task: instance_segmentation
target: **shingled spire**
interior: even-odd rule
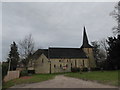
[[[83,39],[82,49],[83,48],[92,48],[92,47],[89,43],[88,38],[86,32],[85,26],[84,26]]]

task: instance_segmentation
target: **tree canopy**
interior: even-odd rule
[[[119,37],[109,37],[107,41],[108,45],[109,45],[108,52],[108,57],[107,61],[108,63],[108,67],[111,69],[120,69],[120,66],[118,62],[120,59],[120,54],[119,56],[120,48],[120,35],[117,36]]]

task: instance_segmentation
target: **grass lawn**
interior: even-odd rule
[[[5,83],[3,83],[3,88],[2,86],[3,89],[8,88],[15,85],[21,84],[25,84],[32,83],[39,82],[47,80],[52,79],[54,78],[56,74],[36,74],[34,75],[22,77],[17,79],[11,80]]]
[[[107,84],[111,85],[118,86],[118,71],[102,71],[104,72],[98,71],[93,71],[91,72],[82,72],[82,74],[78,73],[69,73],[65,74],[65,76],[74,77],[75,78],[79,78],[85,80],[87,80],[96,81],[100,83]]]

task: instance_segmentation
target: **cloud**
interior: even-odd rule
[[[83,26],[85,25],[87,29],[88,36],[90,41],[98,40],[112,35],[112,30],[111,32],[112,27],[116,24],[113,18],[109,16],[109,14],[114,8],[115,3],[111,2],[111,3],[65,3],[52,3],[54,2],[46,3],[41,2],[37,3],[33,2],[32,3],[26,2],[28,3],[23,2],[19,3],[12,2],[10,3],[4,2],[2,6],[3,13],[2,14],[2,24],[3,28],[2,35],[2,48],[3,58],[4,60],[7,55],[9,51],[9,46],[12,42],[13,41],[19,42],[19,40],[23,39],[26,34],[27,36],[30,32],[32,34],[36,44],[36,47],[41,48],[39,47],[46,48],[50,46],[75,47],[81,47],[80,46],[82,42],[82,36]]]

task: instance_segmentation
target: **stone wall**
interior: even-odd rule
[[[4,81],[5,82],[6,82],[13,79],[19,78],[20,74],[20,71],[8,71],[8,74],[5,76]]]
[[[74,67],[81,68],[88,68],[89,64],[88,59],[71,59],[71,67],[74,68]]]
[[[65,72],[71,72],[71,64],[69,59],[50,59],[51,63],[51,73]]]
[[[35,73],[50,73],[50,63],[46,56],[43,54],[35,61],[34,70],[35,68]]]
[[[67,72],[71,72],[71,68],[89,68],[89,60],[87,59],[83,59],[85,58],[81,59],[77,59],[79,58],[73,59],[63,59],[65,58],[57,59],[51,59],[49,60],[43,53],[36,61],[35,59],[35,63],[34,67],[35,73],[54,73]]]
[[[84,52],[86,53],[89,58],[89,67],[91,68],[95,68],[96,66],[95,59],[93,53],[93,49],[91,48],[83,48]]]
[[[86,68],[84,67],[88,68],[89,64],[88,59],[50,59],[51,63],[51,71],[52,73],[65,72],[71,72],[71,68]]]

